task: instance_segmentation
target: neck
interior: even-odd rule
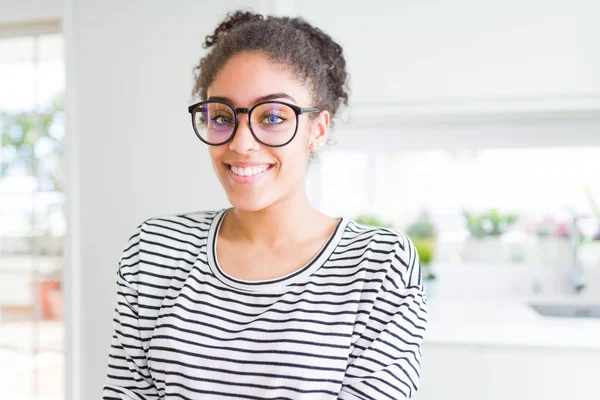
[[[300,241],[315,234],[315,226],[319,226],[328,218],[316,210],[310,203],[305,192],[282,199],[268,207],[257,211],[247,211],[234,208],[228,212],[221,228],[221,234],[234,239],[246,240],[253,243],[272,248],[289,242]]]

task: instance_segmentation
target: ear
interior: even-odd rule
[[[327,139],[330,121],[330,115],[329,111],[325,110],[320,112],[315,122],[314,128],[309,138],[309,150],[314,151],[325,143]]]

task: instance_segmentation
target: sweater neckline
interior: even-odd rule
[[[207,257],[209,267],[214,275],[223,283],[233,288],[244,291],[259,292],[269,291],[291,285],[295,283],[303,281],[319,269],[331,255],[340,242],[349,220],[343,217],[339,217],[339,222],[332,234],[318,253],[307,264],[293,272],[284,276],[272,279],[264,280],[245,280],[236,278],[223,271],[218,262],[216,250],[217,249],[218,233],[224,219],[225,214],[232,208],[227,208],[218,212],[213,219],[210,224],[207,241]]]

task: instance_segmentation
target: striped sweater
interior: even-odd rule
[[[248,281],[233,278],[221,269],[216,258],[217,235],[225,210],[152,217],[138,225],[122,253],[117,274],[117,297],[106,380],[102,399],[329,399],[409,399],[419,387],[421,346],[426,328],[427,300],[423,292],[418,254],[408,237],[392,229],[366,227],[343,217],[328,241],[310,263],[288,275],[274,280]]]

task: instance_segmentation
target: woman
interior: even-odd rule
[[[118,294],[107,380],[103,393],[106,399],[409,399],[418,388],[422,341],[426,325],[426,300],[422,290],[420,265],[416,249],[406,236],[393,230],[363,226],[344,218],[330,218],[310,206],[304,186],[311,155],[326,142],[331,122],[342,102],[347,104],[345,61],[340,47],[326,34],[300,19],[269,17],[239,11],[227,17],[204,44],[212,49],[198,65],[194,93],[204,100],[189,107],[195,133],[208,147],[212,165],[233,207],[211,212],[195,212],[151,218],[139,225],[122,253],[118,275]]]

